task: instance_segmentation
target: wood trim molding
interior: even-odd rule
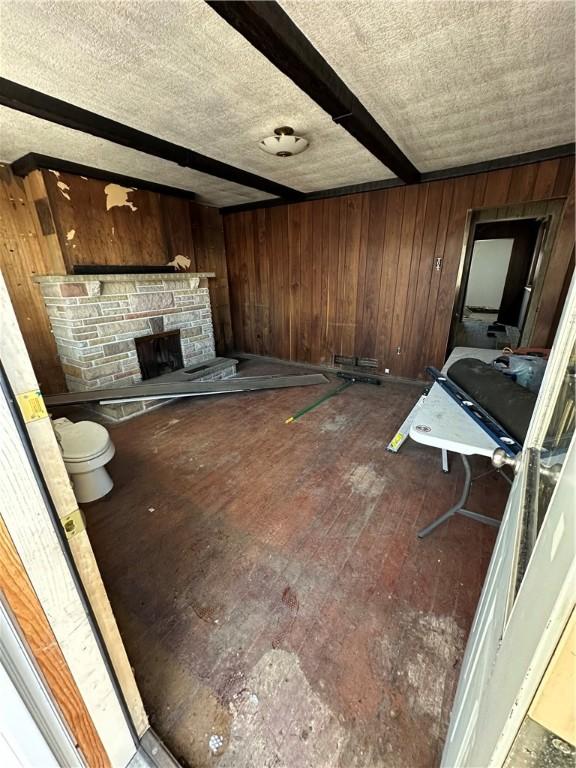
[[[574,228],[576,216],[575,193],[575,178],[573,174],[569,187],[569,193],[565,201],[549,260],[546,266],[546,271],[540,282],[542,289],[539,297],[534,321],[535,327],[531,341],[534,346],[544,346],[550,342],[550,329],[553,325],[554,316],[557,308],[555,298],[561,293],[564,280],[574,253]]]
[[[574,156],[576,148],[574,142],[531,152],[498,158],[484,162],[435,171],[421,174],[420,183],[425,183],[481,174],[496,170],[501,170],[551,160]],[[295,202],[305,202],[395,188],[401,186],[405,186],[400,179],[393,178],[340,187],[304,194],[303,199]],[[235,205],[219,208],[221,214],[227,214],[273,207],[289,204],[285,200],[276,199]]]
[[[104,139],[212,176],[288,199],[298,199],[302,194],[293,189],[201,154],[193,150],[162,139],[51,96],[0,77],[0,105],[76,130]]]
[[[240,2],[224,0],[206,0],[212,9],[236,30],[277,68],[287,76],[339,124],[397,176],[407,183],[416,183],[420,178],[419,171],[362,104],[285,12],[277,2],[266,0]]]
[[[30,208],[34,222],[38,243],[44,257],[44,263],[48,274],[60,274],[65,275],[67,271],[50,204],[46,187],[41,170],[34,170],[23,179],[23,184],[28,201],[32,204]]]
[[[110,768],[110,762],[80,693],[40,603],[36,595],[2,517],[0,517],[0,588],[4,594],[21,632],[78,746],[88,765],[98,768]]]

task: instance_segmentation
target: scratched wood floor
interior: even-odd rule
[[[109,429],[118,451],[109,468],[116,486],[108,498],[86,506],[89,534],[152,723],[184,766],[229,768],[428,768],[438,764],[465,643],[495,538],[494,530],[463,518],[454,519],[422,542],[415,533],[456,499],[462,479],[459,461],[448,476],[441,472],[438,452],[407,442],[398,456],[385,452],[386,444],[418,397],[420,389],[410,384],[356,385],[293,425],[284,425],[285,418],[335,385],[331,385],[181,401]],[[500,516],[509,487],[494,475],[473,485],[470,508]],[[256,361],[243,364],[243,373],[287,372],[287,368]],[[490,468],[481,458],[473,466],[478,474]]]

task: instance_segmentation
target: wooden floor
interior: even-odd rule
[[[423,768],[437,765],[467,636],[495,538],[494,530],[463,518],[454,519],[422,542],[415,533],[456,499],[463,475],[458,461],[449,475],[441,473],[439,452],[408,442],[397,456],[385,451],[387,442],[419,396],[420,388],[408,384],[356,385],[294,424],[284,425],[286,417],[329,389],[331,385],[180,401],[110,429],[118,453],[109,466],[116,486],[108,498],[85,507],[91,539],[153,725],[185,766],[231,768]],[[509,487],[501,478],[493,476],[475,482],[469,507],[500,516]],[[250,361],[243,373],[287,372],[295,369]],[[478,474],[490,468],[486,459],[472,465]]]
[[[501,326],[502,330],[498,332],[492,332],[492,336],[488,336],[492,324],[497,322],[497,314],[492,315],[469,313],[455,327],[454,346],[461,346],[488,349],[504,349],[505,347],[514,348],[518,347],[520,339],[520,329],[510,326]]]

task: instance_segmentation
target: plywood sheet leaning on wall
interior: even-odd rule
[[[9,469],[2,475],[5,485],[2,490],[4,521],[34,588],[48,616],[52,628],[92,718],[97,731],[112,764],[124,765],[129,758],[133,743],[122,709],[78,592],[68,568],[57,536],[7,407],[3,397],[3,460]],[[137,731],[141,735],[147,727],[147,720],[129,662],[96,565],[87,533],[80,524],[69,542],[72,555],[92,608]],[[60,519],[77,514],[77,505],[48,415],[43,410],[42,399],[36,398],[36,417],[27,419],[26,427],[49,492]],[[0,279],[0,310],[3,320],[3,332],[0,338],[0,357],[15,395],[37,393],[38,387],[10,302],[4,281]]]
[[[333,354],[376,358],[380,372],[388,369],[392,375],[410,378],[423,377],[425,365],[443,365],[470,210],[523,205],[532,201],[567,198],[573,186],[574,157],[565,158],[422,184],[322,200],[228,214],[224,218],[233,330],[237,350],[309,363],[331,364]],[[551,308],[553,314],[574,242],[573,211],[565,214],[566,224],[550,258],[548,273],[557,264],[559,279],[547,279],[547,289],[542,294],[534,337],[547,333]]]

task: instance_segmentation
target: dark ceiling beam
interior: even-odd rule
[[[491,160],[421,174],[420,183],[432,182],[465,176],[478,174],[535,163],[575,156],[576,145],[571,143]],[[385,179],[378,181],[373,181],[312,192],[304,195],[304,199],[297,202],[308,202],[316,200],[387,189],[404,185],[397,179]],[[238,204],[219,208],[221,214],[227,214],[285,205],[286,201],[274,199],[257,202]]]
[[[211,7],[274,65],[288,77],[347,131],[397,176],[407,183],[417,183],[420,177],[419,171],[375,120],[280,6],[275,2],[267,0],[247,1],[205,0]]]
[[[301,197],[302,193],[288,187],[198,153],[190,149],[159,138],[113,120],[3,78],[0,78],[0,105],[76,130],[104,139],[212,176],[294,201]]]
[[[194,200],[197,196],[194,192],[183,189],[144,180],[92,167],[61,159],[35,153],[28,154],[11,163],[10,168],[15,176],[24,177],[33,171],[43,169],[57,171],[115,183],[128,187]]]

